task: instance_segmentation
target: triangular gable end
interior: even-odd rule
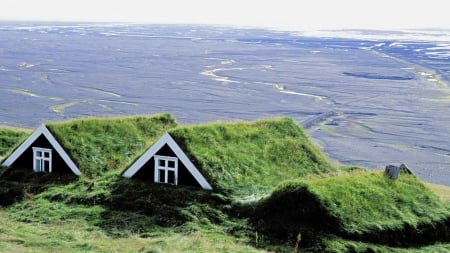
[[[208,190],[212,190],[211,186],[203,176],[200,172],[190,160],[171,136],[167,132],[154,144],[138,159],[123,173],[123,176],[129,178],[133,177],[164,145],[168,145],[182,163],[203,189]]]
[[[44,136],[61,157],[67,165],[72,171],[76,175],[81,175],[80,171],[75,164],[62,147],[55,138],[50,132],[45,125],[42,125],[34,131],[32,135],[25,140],[3,163],[2,165],[6,167],[10,167],[37,139],[42,135]]]

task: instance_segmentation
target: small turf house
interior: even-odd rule
[[[297,123],[289,118],[282,118],[249,122],[215,123],[200,125],[178,127],[170,129],[132,164],[122,175],[127,178],[134,178],[156,183],[197,186],[206,189],[227,190],[234,191],[244,194],[242,189],[259,189],[268,191],[284,180],[309,174],[333,171],[334,169],[312,144]]]
[[[155,143],[140,157],[123,173],[123,176],[129,178],[138,178],[164,184],[199,186],[204,189],[208,190],[212,190],[212,187],[171,136],[167,133],[166,133]]]
[[[79,176],[81,172],[54,136],[45,125],[41,125],[17,148],[9,155],[2,165],[6,167],[11,167],[15,168],[28,169],[36,172],[49,173],[68,174],[72,173]]]

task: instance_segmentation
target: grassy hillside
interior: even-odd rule
[[[208,176],[208,180],[213,183],[216,188],[227,190],[242,196],[261,193],[266,194],[284,180],[300,177],[310,174],[322,174],[338,170],[310,140],[296,122],[289,118],[283,118],[274,120],[262,120],[253,122],[223,123],[208,124],[200,126],[182,127],[170,130],[169,133],[190,156],[197,166]]]

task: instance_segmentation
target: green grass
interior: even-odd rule
[[[23,141],[29,134],[30,133],[24,130],[5,127],[1,127],[0,130],[0,160]]]
[[[200,126],[181,127],[168,131],[177,142],[191,157],[199,168],[215,188],[224,189],[236,195],[247,196],[260,193],[265,195],[272,190],[282,181],[311,174],[322,174],[338,170],[310,140],[296,122],[289,118],[283,118],[274,120],[263,120],[252,122],[222,123],[209,124]]]
[[[43,180],[37,176],[35,181],[31,180],[21,184],[25,191],[23,199],[0,210],[0,252],[10,251],[17,252],[183,252],[265,252],[252,246],[252,237],[247,235],[250,228],[244,219],[236,219],[229,215],[230,204],[226,197],[214,192],[194,188],[159,185],[120,177],[119,171],[108,171],[94,178],[83,176],[64,184],[49,181],[40,188],[33,188],[34,183]]]
[[[450,221],[450,206],[433,193],[418,179],[412,175],[402,173],[398,180],[391,180],[385,177],[382,172],[354,172],[347,175],[334,176],[329,178],[301,179],[284,183],[257,207],[255,223],[259,224],[261,229],[282,237],[293,237],[298,233],[308,233],[308,230],[312,229],[321,233],[331,233],[361,240],[370,241],[386,244],[400,244],[409,245],[425,243],[425,241],[442,240],[447,232]]]
[[[400,229],[406,224],[416,227],[420,224],[438,221],[450,216],[450,209],[443,203],[418,179],[414,176],[406,174],[401,174],[398,180],[389,180],[380,172],[373,172],[369,173],[359,173],[319,180],[317,179],[305,182],[309,188],[320,200],[331,215],[338,218],[341,224],[343,230],[349,233],[365,233],[373,230],[394,229]]]
[[[82,177],[66,184],[48,184],[44,190],[35,191],[29,190],[23,200],[0,210],[0,221],[3,225],[0,229],[0,251],[27,252],[107,252],[266,252],[253,246],[251,228],[244,219],[237,219],[229,215],[230,204],[226,197],[213,192],[194,188],[149,184],[145,182],[118,177],[116,171],[110,171],[94,178]]]
[[[103,252],[107,253],[114,252],[266,252],[253,247],[247,240],[230,235],[225,228],[219,226],[209,227],[193,228],[187,225],[182,229],[178,229],[159,227],[153,227],[153,232],[143,236],[138,233],[130,233],[119,237],[112,236],[101,227],[92,224],[92,220],[101,219],[101,207],[90,207],[66,206],[56,203],[39,203],[38,209],[42,211],[49,209],[61,209],[60,215],[51,215],[52,219],[48,219],[44,222],[40,222],[39,215],[35,215],[37,221],[17,221],[17,215],[12,215],[10,210],[0,211],[0,221],[2,225],[0,229],[0,252],[75,252]],[[64,213],[71,214],[70,218],[66,219]],[[92,218],[85,220],[86,215]],[[137,219],[143,217],[131,217]],[[60,220],[62,214],[64,219]],[[43,209],[47,206],[54,206]]]
[[[108,170],[123,170],[139,155],[144,152],[147,147],[161,137],[164,132],[177,125],[174,118],[168,114],[163,114],[154,116],[139,116],[116,118],[97,118],[79,119],[67,122],[54,123],[48,124],[49,130],[54,134],[56,138],[69,154],[80,169],[83,174],[89,176],[96,176]]]
[[[431,246],[415,247],[402,248],[398,247],[391,247],[387,246],[348,240],[334,237],[335,238],[325,238],[323,241],[322,247],[320,247],[320,252],[337,253],[355,252],[356,253],[360,252],[362,253],[367,252],[390,253],[434,253],[438,252],[442,253],[446,253],[450,252],[450,244],[441,243],[437,243]]]

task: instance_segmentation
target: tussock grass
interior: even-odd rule
[[[295,121],[289,118],[284,118],[275,120],[261,120],[253,122],[221,123],[176,128],[168,131],[177,142],[192,157],[190,157],[214,185],[217,188],[229,191],[236,195],[245,196],[257,193],[266,194],[282,181],[311,174],[322,174],[338,170],[311,141]]]

